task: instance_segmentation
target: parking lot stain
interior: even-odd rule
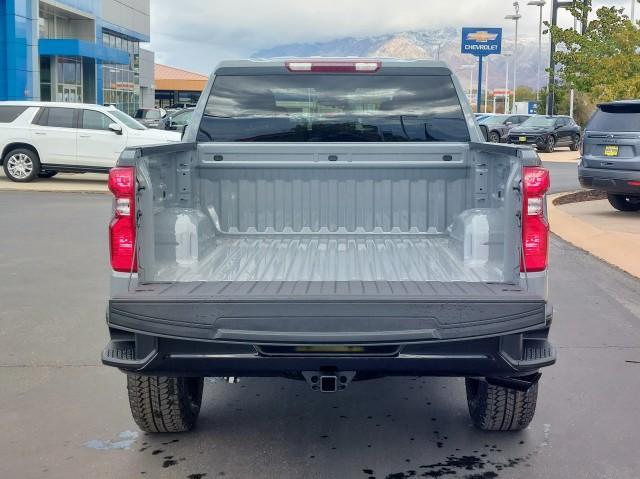
[[[126,430],[118,434],[118,439],[114,440],[108,440],[94,439],[84,443],[85,447],[98,450],[111,450],[124,449],[128,451],[138,438],[138,432]]]
[[[163,461],[162,466],[163,468],[167,468],[175,465],[179,463],[177,462],[179,461],[171,459],[167,459]]]
[[[457,477],[465,479],[494,479],[499,477],[500,471],[513,468],[522,465],[529,466],[528,462],[536,453],[531,453],[525,456],[507,459],[503,461],[491,460],[473,455],[464,455],[460,456],[452,455],[447,456],[446,460],[436,463],[420,465],[417,470],[413,469],[387,474],[384,479],[436,478]],[[361,470],[368,478],[375,477],[375,471],[369,467]],[[491,447],[487,445],[484,447]]]
[[[203,479],[206,475],[207,477],[207,473],[194,473],[196,474],[191,474],[187,476],[187,479]]]

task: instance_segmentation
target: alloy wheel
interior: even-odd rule
[[[23,153],[17,153],[9,157],[7,161],[7,169],[10,175],[17,179],[24,179],[28,177],[32,172],[34,168],[33,160],[27,155]]]

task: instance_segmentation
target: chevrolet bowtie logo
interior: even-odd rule
[[[478,42],[486,43],[486,42],[495,40],[498,35],[493,33],[490,33],[486,31],[478,31],[467,34],[467,40],[472,40]]]

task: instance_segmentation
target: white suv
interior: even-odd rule
[[[127,147],[180,141],[180,133],[148,129],[123,112],[115,108],[89,104],[72,104],[68,103],[15,101],[11,102],[0,102],[0,161],[7,177],[12,181],[27,182],[37,178],[49,178],[60,172],[108,172],[115,164],[123,150]]]

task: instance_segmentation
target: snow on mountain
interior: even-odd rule
[[[255,52],[251,58],[298,57],[311,57],[315,56],[338,57],[354,56],[363,57],[390,57],[406,59],[439,59],[447,63],[459,77],[465,87],[469,84],[470,70],[461,68],[462,65],[476,64],[476,60],[473,56],[460,53],[461,31],[453,28],[431,30],[400,32],[393,34],[357,38],[347,37],[324,42],[308,43],[296,43],[276,46]],[[538,45],[537,38],[519,38],[518,79],[518,85],[524,85],[535,88],[538,57]],[[489,77],[489,88],[504,88],[506,71],[505,56],[490,56]],[[542,72],[540,78],[541,85],[545,85],[546,77],[544,70],[548,62],[548,37],[543,37]],[[505,32],[503,39],[503,51],[514,51],[514,40]],[[477,80],[477,70],[473,70],[474,84]],[[509,83],[512,88],[512,78],[510,73]],[[513,72],[511,63],[509,71]]]

